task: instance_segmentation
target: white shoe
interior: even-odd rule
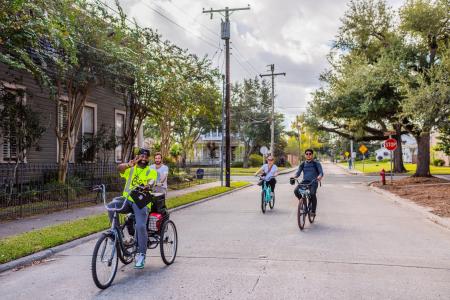
[[[134,268],[137,269],[143,269],[145,264],[145,254],[141,253],[138,253],[136,256],[135,260],[135,264]]]

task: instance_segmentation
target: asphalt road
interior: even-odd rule
[[[174,264],[168,267],[163,264],[157,251],[151,250],[145,269],[137,271],[128,266],[120,269],[113,285],[105,291],[98,290],[91,279],[90,258],[95,242],[90,242],[56,255],[46,262],[20,270],[0,274],[0,299],[259,299],[450,299],[450,232],[424,218],[420,213],[398,205],[369,190],[365,184],[368,178],[346,175],[333,165],[325,165],[326,178],[320,190],[317,221],[300,233],[296,220],[297,202],[288,183],[289,174],[278,178],[275,209],[263,215],[259,207],[259,187],[254,186],[208,202],[177,211],[171,215],[178,228],[179,238],[179,254]]]

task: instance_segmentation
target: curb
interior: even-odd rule
[[[444,218],[436,215],[430,212],[432,208],[421,206],[408,199],[406,199],[379,188],[373,186],[369,183],[368,187],[373,191],[384,196],[388,199],[405,207],[407,207],[420,213],[427,219],[445,228],[450,230],[450,218]]]
[[[63,244],[57,246],[34,253],[29,255],[0,265],[0,273],[13,269],[28,266],[33,264],[33,262],[43,260],[49,257],[61,252],[98,238],[98,236],[104,232],[104,230]],[[169,210],[169,212],[173,212],[217,198],[255,185],[251,183],[244,186],[222,193],[212,196],[196,201],[183,205],[177,207]]]
[[[344,167],[337,163],[332,163],[336,166],[337,166],[343,170],[349,175],[357,175],[368,176],[364,173],[359,171],[352,171],[345,167]]]
[[[0,273],[13,269],[30,265],[35,261],[43,260],[53,255],[66,250],[80,245],[84,243],[92,240],[97,238],[102,232],[99,232],[92,234],[54,247],[40,251],[36,253],[32,254],[4,264],[0,264]]]

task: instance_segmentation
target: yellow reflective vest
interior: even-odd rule
[[[132,190],[136,187],[140,185],[147,185],[150,180],[155,180],[156,183],[158,174],[154,169],[150,169],[147,165],[144,169],[137,166],[135,166],[125,170],[125,171],[119,175],[126,180],[125,187],[122,196],[129,200],[129,201],[134,202],[132,198],[129,195]],[[147,205],[150,207],[152,204]]]

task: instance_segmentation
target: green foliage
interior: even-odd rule
[[[384,132],[394,130],[400,133],[406,130],[415,136],[419,144],[428,140],[429,134],[433,128],[442,126],[448,119],[450,112],[450,87],[448,83],[450,64],[450,57],[448,43],[449,34],[448,1],[408,0],[397,13],[382,0],[355,0],[350,2],[348,9],[343,18],[334,49],[329,54],[332,69],[322,74],[321,79],[326,84],[313,94],[313,100],[308,112],[307,124],[313,128],[338,134],[345,138],[363,141],[380,140],[384,139]],[[419,148],[419,161],[416,176],[429,176],[429,149],[425,146]]]
[[[76,200],[80,194],[81,194],[85,187],[83,183],[81,178],[74,176],[69,176],[67,182],[62,183],[57,180],[52,181],[44,185],[44,189],[47,193],[47,199],[54,201],[69,201]]]
[[[170,149],[170,154],[172,158],[177,159],[181,154],[183,150],[180,144],[173,144],[171,148]]]
[[[231,165],[232,168],[243,168],[243,162],[241,161],[234,161],[236,162],[232,162]]]
[[[444,152],[446,155],[450,156],[450,119],[449,119],[440,127],[439,132],[438,141],[437,145],[436,150]]]
[[[442,159],[434,159],[433,162],[433,166],[443,166],[445,165],[445,161]]]
[[[239,134],[241,141],[244,145],[244,149],[243,154],[245,167],[250,154],[263,145],[269,147],[271,138],[270,124],[271,106],[271,88],[269,83],[264,80],[261,81],[257,78],[253,79],[245,79],[243,83],[236,83],[232,88],[232,128],[233,132]],[[282,114],[275,114],[275,155],[279,155],[284,154],[285,143],[282,137],[283,129],[283,124],[284,118]]]
[[[201,132],[214,125],[220,115],[220,97],[215,82],[218,74],[207,57],[201,58],[191,54],[168,41],[162,41],[160,36],[150,28],[141,28],[135,23],[130,24],[117,0],[115,9],[111,10],[100,1],[77,0],[49,1],[39,0],[35,1],[0,1],[0,61],[12,67],[27,71],[33,75],[41,85],[50,88],[52,98],[58,99],[61,95],[67,96],[67,121],[56,126],[60,152],[58,158],[60,168],[58,175],[60,181],[64,183],[68,162],[78,140],[78,134],[81,124],[81,111],[92,91],[99,86],[107,86],[122,94],[126,113],[124,138],[121,142],[123,147],[123,160],[129,158],[140,126],[147,118],[159,126],[161,140],[160,145],[164,156],[168,156],[175,126],[183,152],[189,151]],[[91,141],[84,141],[86,159],[91,160],[99,151],[106,152],[117,142],[107,136],[95,150]]]
[[[249,166],[254,167],[259,167],[263,165],[263,159],[262,155],[256,154],[251,154],[249,157]]]

